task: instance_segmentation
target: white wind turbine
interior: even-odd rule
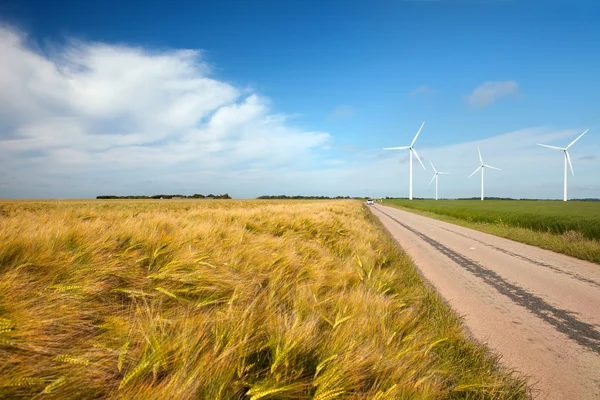
[[[409,149],[410,154],[409,171],[410,178],[409,179],[409,199],[411,200],[413,199],[412,190],[412,169],[413,171],[412,165],[413,153],[421,165],[426,170],[425,166],[420,159],[416,151],[413,147],[423,127],[425,122],[423,122],[413,140],[409,146],[405,146],[389,148],[384,148],[384,150],[404,150]]]
[[[560,150],[564,152],[565,159],[564,164],[564,192],[563,201],[567,201],[567,161],[574,176],[574,172],[568,151],[569,148],[575,144],[584,134],[588,132],[589,129],[586,129],[583,133],[574,140],[565,148],[554,146],[547,145],[538,143],[539,146],[547,147],[553,149]]]
[[[501,171],[501,169],[494,167],[493,166],[484,164],[483,161],[479,147],[478,146],[478,151],[481,164],[469,177],[469,178],[475,174],[475,173],[481,169],[481,199],[483,202],[484,198],[484,170],[485,168],[489,168]]]
[[[429,186],[435,180],[436,193],[435,200],[438,200],[438,176],[441,174],[451,174],[448,172],[438,172],[435,168],[431,161],[430,162],[434,172],[434,175],[432,179],[429,183]]]

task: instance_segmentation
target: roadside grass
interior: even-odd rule
[[[586,202],[532,201],[501,201],[487,200],[483,202],[466,200],[415,200],[411,201],[394,199],[385,200],[384,205],[390,205],[408,211],[524,243],[592,262],[600,264],[600,203]]]
[[[92,399],[97,398],[154,399],[321,399],[521,399],[530,395],[523,378],[498,366],[497,359],[463,333],[459,320],[437,294],[425,285],[407,256],[400,251],[371,213],[358,201],[115,201],[0,202],[0,398]]]

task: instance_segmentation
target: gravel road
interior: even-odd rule
[[[370,208],[414,261],[422,274],[463,318],[464,323],[471,335],[500,355],[504,364],[529,376],[539,399],[600,399],[600,265],[591,263],[484,233],[382,205],[371,205]]]

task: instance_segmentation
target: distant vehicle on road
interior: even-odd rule
[[[373,205],[374,203],[373,199],[368,199],[367,202],[368,205]]]

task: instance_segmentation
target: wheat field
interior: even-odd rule
[[[0,201],[0,398],[92,399],[97,398],[148,399],[455,399],[521,399],[530,395],[523,378],[498,366],[497,360],[463,334],[458,318],[422,280],[406,255],[400,251],[364,205],[357,201],[107,200],[89,201]]]

